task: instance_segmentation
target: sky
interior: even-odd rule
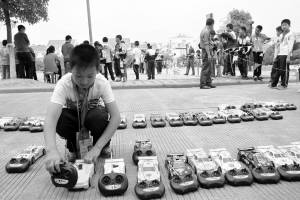
[[[270,37],[275,37],[275,28],[280,25],[281,20],[287,18],[291,20],[291,28],[292,32],[300,32],[300,19],[299,14],[300,4],[300,0],[284,0],[283,2],[276,0],[210,0],[208,1],[198,0],[107,0],[90,0],[93,40],[102,42],[103,37],[113,38],[120,33],[125,38],[130,38],[131,42],[137,40],[151,42],[166,42],[172,37],[182,34],[199,39],[200,32],[205,25],[206,15],[212,12],[216,22],[214,30],[218,30],[220,20],[226,17],[229,12],[234,9],[244,10],[250,13],[254,22],[254,26],[259,25],[263,26],[263,33]],[[85,40],[89,40],[89,34],[87,13],[86,0],[50,0],[48,10],[48,14],[49,20],[46,22],[42,21],[34,25],[23,24],[26,26],[26,32],[32,44],[39,45],[46,45],[49,40],[64,40],[66,35],[70,35],[80,43]],[[6,30],[0,26],[0,40],[6,39]],[[17,31],[16,26],[13,30],[14,35]]]

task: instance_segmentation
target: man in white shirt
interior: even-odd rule
[[[134,57],[133,62],[133,67],[136,77],[136,81],[139,80],[139,66],[141,63],[141,50],[137,47],[139,47],[139,42],[137,41],[134,42],[135,47],[132,51],[133,59]]]
[[[236,35],[234,31],[233,30],[233,25],[230,23],[226,25],[227,31],[229,33],[230,33],[234,41],[235,39],[236,41]]]
[[[105,37],[103,39],[103,48],[106,54],[106,63],[104,67],[105,75],[105,77],[108,81],[108,71],[109,73],[111,78],[114,82],[115,79],[112,68],[112,63],[113,55],[112,48],[108,43],[108,39],[109,38]]]
[[[271,86],[272,88],[276,88],[280,90],[286,89],[288,85],[289,76],[289,72],[290,58],[295,40],[295,37],[293,33],[291,33],[290,29],[290,25],[291,23],[289,19],[284,19],[281,23],[281,27],[284,33],[279,36],[280,41],[278,54],[274,62],[273,66],[276,70],[275,76],[272,80]],[[281,77],[281,84],[277,87],[278,82],[280,77]]]

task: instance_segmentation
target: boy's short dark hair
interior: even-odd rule
[[[209,17],[206,21],[206,25],[208,25],[209,26],[214,24],[214,19],[210,18]]]
[[[71,39],[73,38],[69,35],[68,34],[65,38],[66,42],[67,41]]]
[[[233,29],[233,25],[230,23],[225,26],[231,29]]]
[[[196,53],[200,53],[200,50],[197,50]]]
[[[260,25],[259,24],[256,28],[260,30],[261,32],[263,28],[261,25]]]
[[[118,35],[115,37],[120,39],[118,40],[122,40],[122,36],[121,35]]]
[[[83,43],[83,44],[88,45],[89,45],[89,41],[87,40],[86,39]]]
[[[134,42],[135,46],[139,46],[139,41],[136,41]]]
[[[240,29],[245,32],[247,32],[247,31],[246,27],[242,26]]]
[[[282,28],[280,27],[282,26],[278,26],[276,29],[276,31],[281,32],[283,32]]]
[[[26,29],[25,26],[21,25],[18,25],[18,31],[21,31],[22,29]]]
[[[7,40],[3,40],[2,43],[3,46],[6,46],[7,44]]]
[[[210,30],[210,35],[216,35],[216,32],[214,30]]]
[[[70,65],[71,69],[75,67],[75,66],[79,68],[85,69],[88,67],[96,67],[97,71],[99,71],[100,59],[98,51],[92,46],[90,45],[81,44],[81,45],[76,46],[72,51],[70,55]]]
[[[290,27],[291,21],[288,19],[284,19],[283,21],[282,19],[281,25],[284,23],[288,24]]]
[[[98,46],[102,45],[97,41],[95,41],[94,44],[95,47]]]
[[[103,42],[108,42],[108,38],[107,37],[103,37],[103,41],[102,39]]]

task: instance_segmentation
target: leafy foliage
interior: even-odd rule
[[[250,26],[252,21],[252,17],[251,17],[250,13],[243,10],[241,10],[233,9],[233,10],[229,12],[229,14],[231,17],[231,23],[233,24],[234,32],[235,32],[237,36],[238,34],[241,26],[242,28],[242,26],[246,27],[247,31],[250,32]]]

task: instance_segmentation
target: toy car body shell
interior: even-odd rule
[[[132,157],[134,163],[137,164],[138,164],[139,160],[141,157],[156,156],[156,153],[154,149],[152,144],[149,139],[147,140],[137,140],[135,141],[134,150]]]
[[[65,188],[70,189],[74,188],[77,182],[78,178],[78,173],[76,168],[70,163],[62,163],[64,164],[60,164],[60,172],[55,173],[51,176],[51,180],[54,186],[57,187],[61,187]]]
[[[300,144],[296,142],[295,142],[290,145],[282,146],[278,146],[279,150],[286,156],[292,160],[296,163],[300,164]]]
[[[44,122],[45,118],[44,117],[41,117],[37,118],[33,121],[31,127],[30,125],[29,131],[33,133],[36,132],[43,132]]]
[[[4,124],[4,128],[2,128],[6,131],[17,131],[21,122],[21,119],[19,118],[15,118],[9,121]]]
[[[156,128],[159,127],[164,127],[166,126],[166,122],[163,118],[161,114],[151,114],[150,121],[151,121],[151,125]]]
[[[133,128],[146,128],[147,126],[146,118],[144,114],[135,114],[134,117],[133,122],[132,124]]]
[[[170,185],[173,190],[177,193],[180,194],[184,194],[189,192],[196,191],[199,185],[199,184],[191,166],[186,162],[186,158],[184,154],[180,154],[174,153],[176,154],[168,154],[165,163],[165,165],[168,171],[168,176],[170,180]]]
[[[195,115],[190,113],[183,113],[182,112],[181,117],[183,120],[184,125],[187,126],[196,126],[198,122]]]
[[[225,176],[221,173],[221,168],[217,166],[215,162],[210,159],[202,148],[198,148],[200,149],[188,149],[186,154],[188,163],[189,163],[194,170],[197,175],[198,179],[199,182],[201,187],[209,189],[210,188],[223,187],[225,183]]]
[[[205,115],[204,113],[200,112],[201,113],[197,113],[196,115],[198,122],[201,126],[211,126],[213,124],[213,120]]]
[[[88,164],[85,163],[84,160],[76,160],[75,164],[73,166],[76,168],[78,176],[77,182],[75,186],[71,189],[87,189],[90,187],[90,183],[93,175],[94,175],[95,171],[94,163]]]
[[[141,199],[147,199],[160,198],[164,195],[165,191],[165,187],[161,181],[159,169],[158,161],[156,156],[151,156],[147,157],[141,157],[138,163],[138,179],[137,183],[135,187],[135,192],[137,196]]]
[[[290,165],[294,164],[293,160],[290,159],[281,152],[280,150],[276,149],[272,146],[258,146],[257,148],[259,152],[260,152],[267,158],[272,161],[274,165],[276,168],[282,165]]]
[[[0,120],[0,129],[3,129],[4,128],[4,124],[14,119],[12,118],[14,117],[1,117]]]
[[[224,124],[226,123],[226,119],[223,117],[219,115],[216,115],[214,112],[210,111],[204,111],[206,112],[201,112],[207,117],[211,119],[212,119],[214,124]]]
[[[27,171],[30,166],[30,160],[25,158],[13,158],[7,163],[5,168],[8,173],[22,173],[26,171]]]
[[[124,159],[107,159],[105,160],[104,169],[104,173],[100,178],[98,182],[99,191],[105,196],[117,195],[121,195],[125,193],[128,187],[128,179],[125,173],[126,173],[126,169],[124,161]]]
[[[218,111],[218,114],[226,119],[231,123],[240,123],[241,121],[241,117],[240,119],[239,115],[233,113],[233,112],[226,110],[221,110],[223,111]]]
[[[238,153],[238,160],[246,165],[252,172],[255,181],[262,184],[273,183],[278,183],[280,179],[280,175],[279,173],[274,166],[272,162],[265,157],[260,153],[256,151],[254,147],[250,147],[246,148],[238,148],[239,152]]]
[[[35,118],[33,117],[28,118],[24,119],[24,121],[20,123],[19,128],[20,131],[29,131],[30,127],[31,127],[33,122],[34,122]]]
[[[125,114],[121,114],[120,116],[121,118],[121,122],[118,127],[118,129],[126,129],[127,127],[127,119]]]
[[[183,126],[183,121],[179,114],[175,113],[166,113],[166,116],[165,117],[168,122],[169,122],[170,126],[175,127],[179,126]]]
[[[15,157],[16,158],[25,158],[29,160],[30,162],[30,164],[34,164],[37,159],[46,154],[46,151],[44,146],[38,146],[32,145],[34,146],[30,146],[23,150],[23,152]]]

